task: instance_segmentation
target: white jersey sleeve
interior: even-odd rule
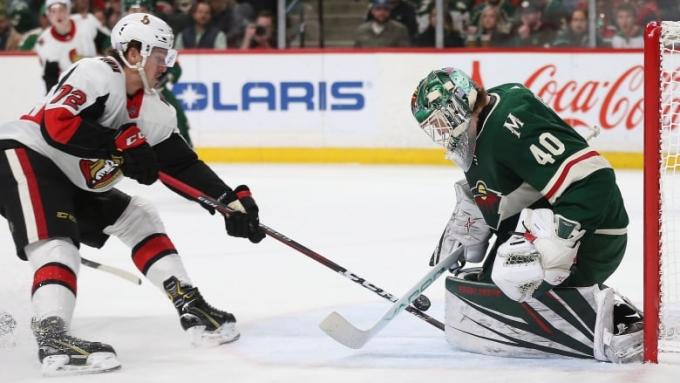
[[[21,121],[4,125],[0,129],[0,139],[11,139],[22,143],[53,161],[75,185],[85,190],[98,191],[108,190],[121,174],[119,167],[120,161],[111,156],[113,149],[113,142],[117,129],[124,124],[131,123],[126,107],[127,100],[124,75],[120,66],[115,60],[109,57],[83,59],[62,75],[58,83],[45,98],[43,102],[26,115],[22,116]]]
[[[177,122],[176,111],[156,90],[152,93],[146,93],[142,90],[128,100],[128,110],[130,118],[135,122],[150,145],[154,146],[167,139],[174,133],[179,133]]]

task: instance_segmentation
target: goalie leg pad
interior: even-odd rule
[[[464,279],[471,271],[467,270],[457,276],[446,278],[446,337],[448,342],[457,348],[472,352],[490,355],[527,358],[572,357],[577,358],[593,358],[603,361],[621,363],[639,360],[641,353],[641,317],[630,319],[631,315],[618,315],[614,290],[596,285],[585,287],[559,287],[537,298],[531,298],[522,303],[511,300],[494,285]]]
[[[631,305],[625,298],[618,297],[616,292],[609,287],[595,293],[597,305],[597,321],[595,327],[595,333],[594,356],[597,360],[616,363],[642,362],[643,350],[643,342],[642,319],[638,310]]]

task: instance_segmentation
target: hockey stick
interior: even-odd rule
[[[94,269],[110,273],[121,278],[138,285],[142,285],[142,280],[133,274],[128,272],[121,269],[106,265],[81,257],[81,263],[86,266],[90,267]]]
[[[272,238],[294,249],[308,257],[318,262],[387,300],[394,302],[398,301],[396,297],[388,292],[378,287],[318,253],[308,248],[286,236],[261,223],[260,226],[265,233]],[[224,204],[187,184],[163,172],[159,172],[159,177],[163,183],[189,196],[194,199],[211,207],[223,214],[227,216],[234,212]],[[404,309],[419,318],[443,331],[444,329],[444,324],[412,306],[409,306]]]
[[[402,297],[370,328],[366,330],[362,330],[356,327],[337,312],[333,312],[326,317],[320,324],[320,328],[328,335],[340,343],[346,346],[354,349],[358,349],[362,347],[396,317],[400,312],[406,308],[429,286],[440,276],[457,262],[462,254],[463,247],[459,246],[455,251],[436,265],[415,285]]]

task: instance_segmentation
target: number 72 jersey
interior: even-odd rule
[[[614,172],[609,164],[597,151],[593,150],[581,136],[529,90],[520,84],[506,84],[487,90],[495,101],[490,110],[478,123],[478,134],[473,165],[465,174],[476,202],[482,213],[487,224],[497,231],[503,221],[517,214],[525,207],[550,207],[557,213],[581,223],[582,227],[592,232],[599,230],[625,230],[628,220],[619,189],[616,185]]]

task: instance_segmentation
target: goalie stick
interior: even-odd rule
[[[138,285],[142,285],[142,280],[133,274],[123,270],[96,262],[83,257],[81,257],[81,263],[84,265],[94,269],[110,273],[121,278]]]
[[[318,253],[308,248],[273,229],[261,223],[260,226],[265,233],[272,238],[298,251],[299,252],[338,273],[387,300],[394,302],[398,301],[396,297],[390,293],[378,287]],[[159,172],[159,179],[168,186],[192,198],[197,201],[205,204],[227,216],[234,212],[229,207],[213,198],[185,183],[163,172]],[[441,330],[444,331],[444,325],[443,323],[412,306],[409,306],[404,309],[424,321]],[[417,295],[413,300],[417,299]]]
[[[454,252],[436,265],[415,285],[402,297],[370,328],[366,330],[361,330],[352,324],[337,312],[333,312],[326,317],[320,324],[320,328],[328,335],[340,343],[350,348],[357,349],[362,347],[388,324],[403,310],[410,307],[409,305],[428,287],[441,275],[455,264],[462,255],[463,247],[459,245]]]

